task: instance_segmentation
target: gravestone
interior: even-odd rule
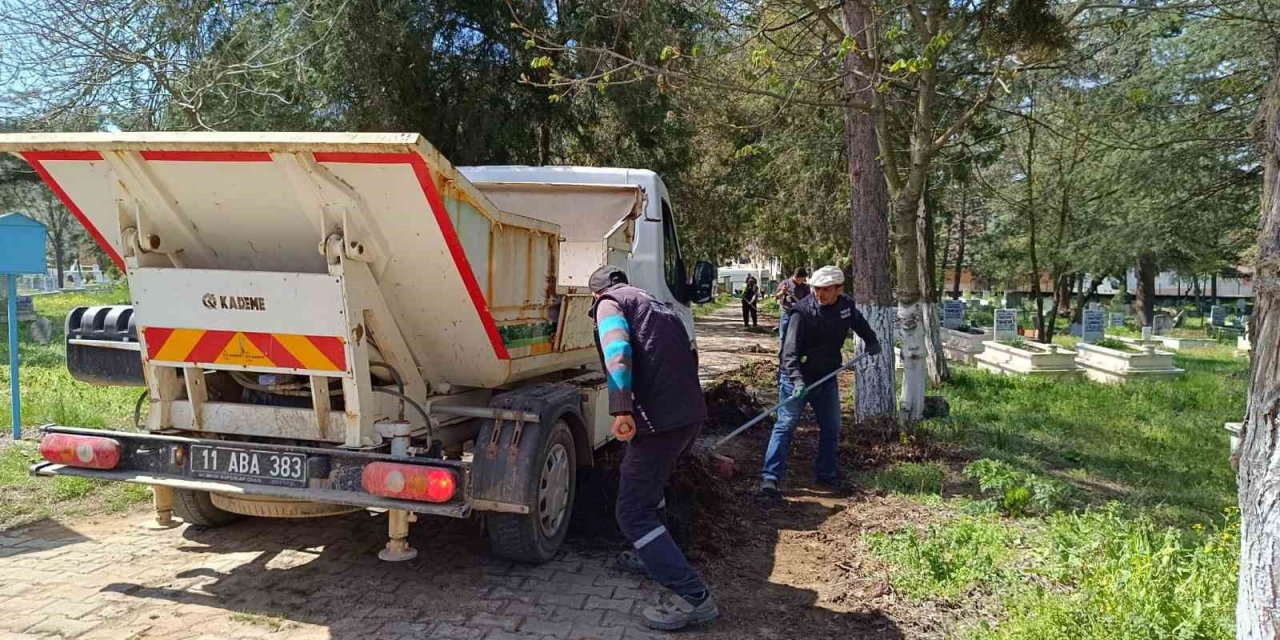
[[[1153,336],[1153,329],[1150,325],[1145,327],[1142,327],[1141,332],[1143,342],[1152,340]]]
[[[1082,338],[1084,342],[1092,344],[1097,342],[1105,337],[1105,313],[1100,309],[1089,309],[1084,311],[1083,318]]]
[[[961,300],[946,300],[943,304],[943,327],[950,329],[959,329],[964,323],[965,303]]]
[[[1215,326],[1225,326],[1226,316],[1226,308],[1221,305],[1213,305],[1210,312],[1211,320],[1211,324]]]
[[[1167,314],[1162,313],[1154,315],[1152,325],[1153,333],[1157,335],[1163,335],[1173,328],[1173,321],[1171,316]]]
[[[41,345],[48,345],[52,339],[53,333],[53,328],[52,323],[46,318],[42,317],[38,317],[29,325],[29,336],[31,340]]]
[[[1012,340],[1017,337],[1017,309],[996,309],[994,312],[994,339],[997,341],[1005,341]]]
[[[1244,326],[1244,318],[1241,316],[1234,316],[1232,319],[1232,324],[1235,328],[1242,329]]]
[[[1109,327],[1125,327],[1125,314],[1121,313],[1111,313],[1109,317]]]

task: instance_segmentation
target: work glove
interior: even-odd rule
[[[882,350],[881,345],[877,342],[873,342],[871,343],[867,343],[864,347],[864,353],[870,356],[874,356],[879,354]]]
[[[803,400],[809,394],[809,388],[802,382],[794,384],[791,400]]]

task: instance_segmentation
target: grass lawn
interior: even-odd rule
[[[128,303],[128,290],[122,287],[108,289],[35,296],[34,301],[37,314],[49,320],[55,329],[52,341],[47,345],[39,345],[29,340],[27,323],[22,323],[19,348],[21,393],[24,440],[15,444],[7,438],[11,428],[7,334],[0,345],[0,386],[4,399],[0,411],[0,424],[5,436],[0,442],[0,530],[54,514],[62,515],[120,510],[149,496],[145,487],[67,477],[53,479],[29,477],[27,467],[40,458],[35,443],[38,425],[53,423],[72,426],[120,429],[133,427],[132,412],[141,389],[93,386],[73,380],[65,367],[64,328],[66,314],[74,307]]]
[[[1178,353],[1176,363],[1187,370],[1182,379],[1111,386],[1088,382],[1061,382],[1001,376],[963,367],[954,368],[954,379],[938,391],[950,401],[951,416],[922,424],[919,436],[959,448],[969,462],[905,462],[863,479],[865,483],[935,505],[941,502],[952,515],[930,526],[865,537],[889,571],[894,588],[905,597],[974,612],[961,637],[1006,640],[1059,639],[1063,640],[1232,638],[1239,526],[1225,423],[1243,415],[1247,389],[1247,362],[1222,346]]]

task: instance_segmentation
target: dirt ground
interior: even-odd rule
[[[150,532],[148,511],[63,522],[53,518],[0,534],[0,638],[337,638],[608,639],[676,637],[647,632],[636,622],[636,613],[660,594],[653,583],[616,569],[611,558],[622,546],[612,522],[607,473],[620,452],[610,449],[583,485],[571,537],[560,559],[540,567],[517,566],[487,557],[481,528],[472,522],[425,518],[414,526],[410,541],[422,554],[412,562],[393,564],[378,561],[375,554],[385,541],[385,515],[360,513],[307,523],[253,520],[220,529],[190,527]],[[773,508],[756,505],[754,494],[769,423],[725,446],[741,472],[732,480],[718,479],[695,461],[682,474],[676,513],[685,526],[675,526],[696,564],[704,571],[722,608],[722,620],[709,628],[677,634],[689,638],[943,638],[956,620],[956,612],[900,601],[861,541],[863,531],[890,531],[937,517],[937,513],[900,499],[855,490],[848,498],[817,491],[806,482],[816,446],[816,425],[804,424],[795,439],[787,501]],[[716,432],[724,433],[776,398],[775,334],[744,332],[732,305],[699,323],[702,363],[723,372],[749,364],[710,391]],[[894,461],[946,454],[883,433],[848,428],[840,456],[848,474]]]

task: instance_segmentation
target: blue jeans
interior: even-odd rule
[[[779,408],[766,454],[763,472],[763,479],[780,480],[785,471],[793,433],[800,419],[805,402],[812,407],[820,428],[818,457],[815,463],[816,478],[822,481],[836,482],[839,478],[837,451],[841,426],[840,397],[838,381],[833,379],[811,390],[804,400],[788,402]],[[779,401],[791,397],[794,389],[792,381],[784,375],[780,377],[779,392]]]

